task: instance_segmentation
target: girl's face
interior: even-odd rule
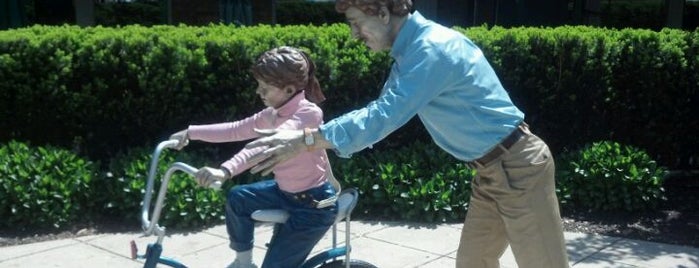
[[[257,79],[258,85],[256,92],[260,97],[263,102],[267,107],[278,108],[284,104],[293,94],[293,88],[289,86],[282,89],[266,83],[264,81]]]

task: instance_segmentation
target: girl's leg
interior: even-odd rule
[[[302,264],[318,241],[321,239],[334,222],[337,214],[336,206],[332,206],[324,208],[315,208],[313,203],[308,201],[316,200],[319,201],[328,198],[335,194],[334,188],[328,183],[323,186],[315,188],[305,192],[313,197],[308,200],[297,200],[290,196],[286,196],[288,206],[286,209],[290,212],[290,216],[286,223],[280,225],[272,244],[269,247],[262,268],[294,267],[295,268]]]
[[[276,182],[272,180],[267,180],[249,184],[235,186],[229,191],[225,205],[227,231],[228,231],[230,242],[230,248],[239,252],[253,249],[254,236],[254,221],[250,216],[254,211],[262,209],[278,209],[282,207],[283,200]]]

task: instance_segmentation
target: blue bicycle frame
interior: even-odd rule
[[[145,259],[144,268],[155,268],[157,264],[161,264],[176,268],[186,268],[187,266],[173,259],[161,256],[163,250],[162,243],[165,236],[165,228],[157,225],[162,209],[170,178],[178,170],[194,176],[198,170],[184,163],[178,162],[171,164],[163,176],[158,196],[151,215],[149,215],[155,176],[161,151],[167,148],[173,148],[180,143],[176,140],[170,140],[159,143],[154,152],[150,165],[141,216],[142,227],[145,236],[156,235],[157,239],[155,243],[149,244],[144,255],[139,255],[135,242],[131,240],[131,259]],[[346,268],[350,268],[350,215],[358,200],[358,192],[354,189],[344,189],[337,197],[338,215],[332,227],[333,232],[332,239],[332,248],[319,253],[306,260],[300,267],[309,268],[317,267],[344,256]],[[260,210],[255,212],[250,216],[257,221],[283,224],[288,218],[288,212],[284,210]],[[344,220],[346,225],[345,236],[345,246],[337,247],[337,223]],[[209,187],[216,189],[221,188],[221,182],[216,182]],[[363,267],[376,267],[365,263]]]
[[[170,178],[177,171],[182,171],[193,176],[198,170],[195,168],[180,162],[173,163],[164,174],[156,202],[153,208],[153,214],[149,218],[149,211],[151,207],[151,199],[154,186],[155,174],[157,170],[159,157],[162,151],[166,148],[173,148],[180,142],[176,140],[169,140],[159,143],[153,154],[150,165],[147,184],[141,212],[141,217],[142,227],[145,236],[157,235],[157,239],[155,243],[148,245],[145,255],[138,255],[136,245],[134,241],[131,242],[131,247],[132,259],[145,259],[144,268],[154,268],[158,263],[177,268],[183,268],[187,266],[173,259],[161,256],[162,250],[162,244],[165,234],[165,228],[157,224],[161,213]],[[210,187],[216,189],[221,188],[221,183],[219,182],[211,185]]]

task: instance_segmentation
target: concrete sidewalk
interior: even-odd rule
[[[397,222],[352,221],[351,231],[353,248],[352,259],[358,259],[369,262],[381,268],[397,268],[412,267],[437,268],[454,267],[457,248],[462,224],[409,224]],[[144,254],[147,244],[155,242],[156,237],[140,237],[141,233],[134,232],[95,235],[0,248],[0,267],[104,267],[142,267],[144,261],[130,259],[130,241],[134,239],[139,247],[139,254]],[[565,233],[571,266],[575,268],[600,267],[699,268],[699,248],[663,244],[604,236],[575,233]],[[234,254],[229,248],[224,224],[195,233],[183,233],[169,234],[163,241],[163,256],[174,258],[190,267],[224,267],[234,258]],[[259,265],[263,257],[266,243],[272,235],[272,225],[261,225],[256,230],[256,245],[254,258]],[[501,259],[501,267],[518,267],[509,248]],[[313,251],[317,252],[330,246],[332,236],[328,234]],[[344,240],[344,223],[339,225],[340,241]]]

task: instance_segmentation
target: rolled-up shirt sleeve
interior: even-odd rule
[[[391,49],[391,57],[395,60],[388,78],[379,97],[363,108],[351,112],[328,122],[320,127],[320,131],[325,139],[333,145],[337,154],[342,157],[347,157],[381,140],[417,115],[435,143],[441,148],[458,159],[465,161],[470,161],[482,156],[505,138],[523,121],[524,113],[515,106],[482,52],[472,41],[460,33],[427,20],[415,11],[402,27]]]
[[[396,60],[392,67],[390,75],[385,84],[380,96],[366,106],[338,117],[320,126],[320,131],[325,139],[334,145],[335,151],[340,157],[350,157],[352,153],[357,152],[383,139],[391,133],[408,122],[425,105],[443,90],[449,79],[444,79],[449,73],[448,62],[440,61],[438,55],[439,51],[434,50],[427,44],[405,54],[411,56]]]

